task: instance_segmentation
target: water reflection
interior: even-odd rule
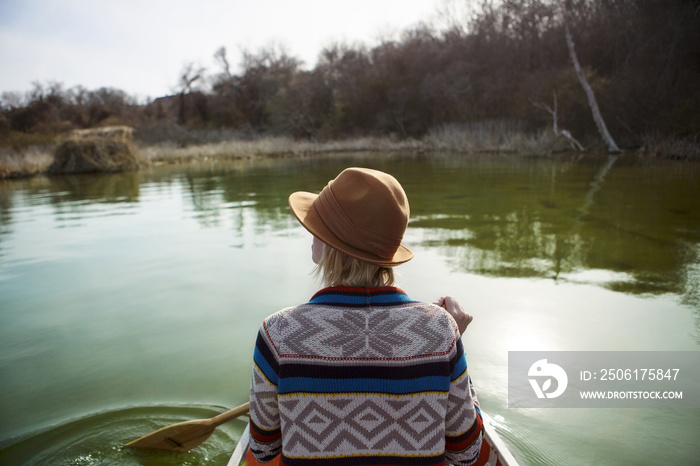
[[[57,176],[48,178],[48,187],[46,192],[52,194],[51,199],[54,204],[66,204],[77,203],[81,204],[92,203],[105,203],[138,202],[139,198],[140,181],[137,173],[121,173],[119,174],[99,174],[90,176],[76,175]],[[30,193],[37,194],[35,187]]]
[[[632,157],[536,159],[511,158],[494,156],[475,158],[436,157],[397,161],[388,157],[371,156],[358,162],[393,172],[406,187],[412,207],[410,228],[418,231],[420,245],[438,249],[455,269],[489,276],[548,278],[557,281],[590,282],[624,293],[677,293],[686,305],[699,306],[698,275],[700,232],[700,166],[681,163],[646,163]],[[151,191],[173,190],[189,207],[192,217],[204,228],[220,228],[223,224],[239,233],[250,227],[257,234],[287,231],[292,224],[287,206],[287,194],[298,189],[318,191],[343,168],[358,161],[341,159],[328,161],[281,161],[258,164],[245,163],[166,167],[145,172],[112,175],[70,176],[2,183],[0,190],[0,254],[3,254],[2,237],[11,232],[16,212],[13,199],[21,190],[26,193],[24,209],[45,203],[54,206],[53,217],[64,227],[79,226],[83,219],[106,214],[99,204],[123,204],[123,209],[109,208],[109,215],[133,215],[140,196]]]
[[[700,212],[698,208],[700,167],[691,165],[683,167],[643,164],[634,160],[609,158],[586,160],[482,161],[423,171],[425,182],[413,186],[410,195],[413,211],[411,227],[423,230],[422,243],[429,247],[437,247],[456,269],[493,276],[550,278],[556,280],[589,282],[627,293],[676,293],[688,304],[698,305],[697,266],[700,261],[697,245],[700,241]]]
[[[309,237],[293,218],[286,203],[289,193],[298,190],[317,192],[346,166],[364,165],[393,173],[406,188],[412,209],[406,243],[416,251],[416,258],[398,271],[415,299],[432,299],[442,291],[459,295],[479,313],[468,342],[485,409],[506,417],[521,452],[551,447],[551,465],[581,454],[579,434],[595,421],[554,413],[515,413],[504,408],[507,351],[513,349],[591,349],[694,350],[700,334],[700,313],[679,305],[678,300],[697,310],[700,279],[700,165],[644,163],[630,157],[528,159],[494,156],[469,158],[373,155],[358,158],[331,156],[320,159],[278,160],[261,163],[215,163],[157,168],[132,174],[44,178],[0,182],[0,374],[5,402],[0,405],[0,455],[20,436],[108,410],[105,423],[124,407],[192,403],[222,406],[240,405],[248,395],[251,349],[260,321],[270,313],[309,297],[317,288],[310,276]],[[676,459],[692,456],[693,448],[676,448],[697,429],[697,419],[673,412],[662,428],[673,436]],[[638,430],[620,429],[603,441],[610,452],[627,443],[635,445],[617,453],[620,465],[655,436]],[[630,415],[605,413],[603,423],[609,425]],[[66,462],[86,454],[76,450]]]

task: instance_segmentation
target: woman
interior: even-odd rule
[[[441,298],[433,304],[414,301],[394,285],[393,267],[412,259],[413,253],[401,243],[409,218],[408,200],[398,180],[383,172],[360,168],[350,168],[343,171],[318,194],[295,192],[289,198],[290,207],[301,224],[313,234],[312,257],[325,287],[306,304],[284,309],[265,319],[256,340],[250,402],[250,450],[263,463],[282,453],[282,465],[308,465],[413,464],[417,465],[472,464],[478,457],[482,436],[482,422],[468,372],[460,336],[472,319],[452,297]]]

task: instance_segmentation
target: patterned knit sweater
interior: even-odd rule
[[[306,304],[281,310],[264,320],[256,341],[250,399],[250,449],[259,461],[266,462],[281,453],[284,465],[468,465],[476,461],[482,441],[482,421],[467,369],[467,364],[458,328],[453,318],[440,307],[412,300],[398,288],[348,288],[334,287],[321,290]]]

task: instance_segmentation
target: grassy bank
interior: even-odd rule
[[[54,146],[30,146],[24,149],[0,149],[0,179],[32,176],[45,173],[54,159]]]
[[[199,144],[183,147],[179,147],[171,143],[166,143],[140,148],[142,154],[152,164],[164,163],[185,162],[209,158],[248,159],[258,157],[291,157],[327,153],[352,152],[419,152],[427,149],[421,141],[413,140],[395,141],[385,138],[360,138],[337,141],[320,142],[300,141],[284,137],[264,137],[251,140],[232,140]]]
[[[137,141],[134,147],[143,165],[156,165],[168,163],[186,163],[199,160],[218,159],[249,159],[261,157],[293,157],[329,153],[356,152],[428,153],[432,152],[473,153],[507,153],[526,156],[536,155],[540,156],[571,150],[567,142],[546,130],[535,133],[527,133],[517,124],[504,121],[488,121],[465,125],[447,125],[433,130],[421,139],[401,139],[385,137],[362,137],[323,142],[301,141],[286,137],[243,137],[219,132],[201,133],[187,142],[168,140],[163,142]],[[20,148],[0,148],[0,179],[32,176],[46,173],[53,162],[58,143]],[[700,161],[700,142],[677,138],[666,138],[650,135],[644,139],[643,145],[627,152],[650,157]],[[589,142],[588,148],[596,151],[595,142]]]

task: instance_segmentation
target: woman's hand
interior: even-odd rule
[[[454,318],[458,325],[461,334],[463,334],[467,327],[473,319],[473,316],[466,312],[465,310],[453,296],[441,297],[433,303],[443,308]]]

